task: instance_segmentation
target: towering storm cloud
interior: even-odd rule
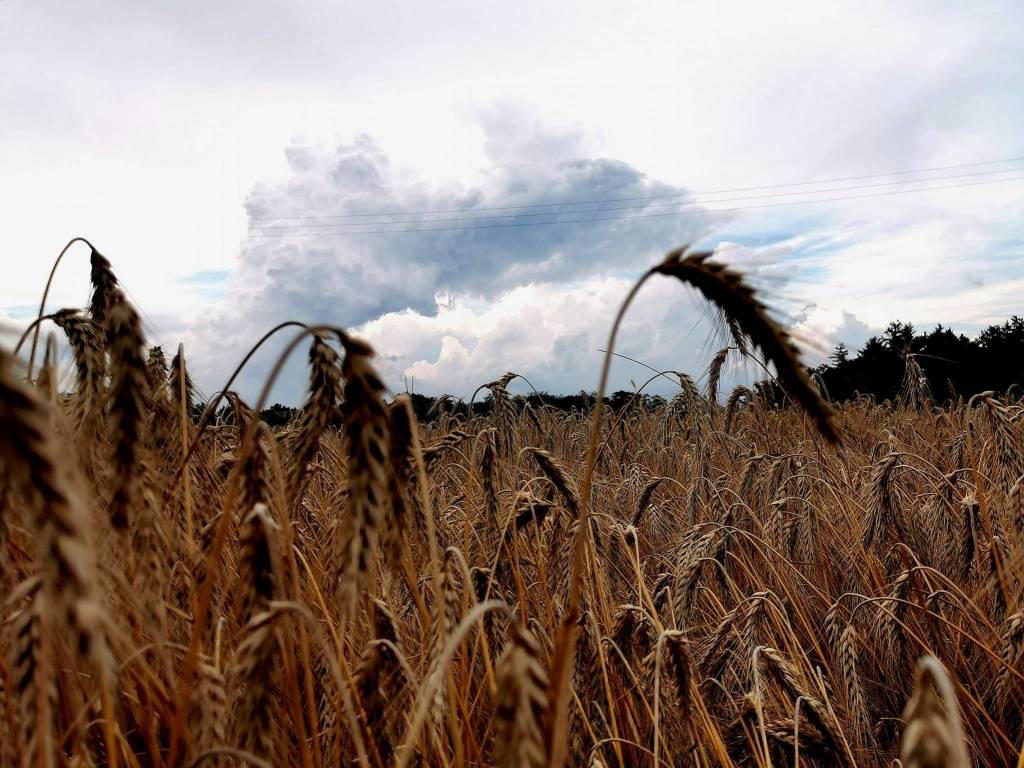
[[[398,337],[431,326],[449,329],[448,339],[460,339],[451,325],[456,317],[466,325],[456,330],[476,336],[513,304],[533,303],[534,311],[520,314],[514,322],[532,327],[506,328],[506,351],[514,351],[521,333],[533,339],[542,329],[562,346],[573,345],[563,334],[567,327],[590,336],[591,329],[604,331],[615,290],[673,246],[697,240],[716,217],[701,212],[685,189],[657,181],[621,160],[587,156],[582,130],[550,131],[528,113],[506,107],[487,113],[482,121],[488,162],[473,185],[428,185],[407,169],[396,167],[380,144],[366,134],[331,149],[295,142],[285,149],[289,175],[277,184],[257,186],[246,200],[250,228],[222,303],[191,330],[199,338],[216,325],[236,356],[244,343],[284,318],[357,327],[370,322],[375,334],[399,324]],[[391,374],[413,376],[438,385],[455,382],[432,375],[444,333],[425,338],[392,359]],[[462,381],[482,373],[478,365],[452,372]],[[215,367],[224,350],[201,361]],[[530,352],[539,364],[544,350],[533,345]],[[552,384],[569,386],[568,377],[560,376]]]

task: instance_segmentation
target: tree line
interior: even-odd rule
[[[843,343],[836,346],[826,362],[809,370],[831,400],[843,402],[867,395],[879,402],[898,398],[927,399],[937,404],[989,390],[1005,392],[1015,385],[1024,389],[1024,318],[1015,315],[1001,324],[990,325],[973,339],[940,324],[930,331],[920,332],[910,323],[892,321],[882,334],[870,337],[855,354]],[[518,402],[535,408],[546,407],[561,411],[588,411],[595,403],[596,393],[582,391],[576,394],[531,393],[515,397]],[[622,390],[605,397],[605,404],[614,411],[629,404],[652,410],[665,405],[664,397]],[[430,421],[440,412],[435,397],[410,392],[414,410],[419,421]],[[293,418],[297,409],[276,403],[260,414],[270,426],[282,426]],[[473,413],[483,415],[491,410],[491,400],[488,396],[473,402]],[[443,407],[466,414],[470,408],[468,403],[454,400]]]
[[[872,336],[854,356],[843,343],[837,346],[827,362],[813,370],[833,400],[845,401],[860,395],[868,395],[879,401],[907,396],[907,385],[916,385],[925,397],[937,403],[969,397],[979,392],[990,390],[1005,392],[1014,385],[1024,386],[1024,318],[1015,315],[1002,324],[988,326],[974,340],[940,325],[927,332],[918,332],[912,324],[895,321],[889,324],[881,336]]]

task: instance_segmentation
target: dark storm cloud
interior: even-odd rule
[[[687,202],[686,190],[647,178],[641,171],[615,159],[570,156],[580,147],[580,136],[547,136],[536,126],[524,135],[508,136],[508,128],[485,122],[492,164],[476,187],[429,188],[395,170],[383,150],[367,135],[327,153],[301,144],[287,149],[291,175],[279,184],[256,189],[247,201],[252,236],[243,249],[237,276],[254,288],[249,300],[261,303],[270,301],[292,312],[324,311],[339,323],[356,324],[404,307],[430,312],[437,294],[469,294],[486,297],[535,280],[558,281],[609,270],[633,270],[669,248],[696,236],[699,223],[693,215],[648,217],[637,221],[594,221],[550,224],[545,222],[668,213],[664,200],[533,208],[562,202],[680,195],[674,202]],[[403,228],[447,231],[367,234]],[[423,216],[397,215],[405,211],[443,211]]]

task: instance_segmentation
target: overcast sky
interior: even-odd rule
[[[942,322],[968,333],[1020,311],[1024,287],[1024,162],[990,163],[1024,156],[1024,4],[1019,2],[683,3],[516,3],[140,2],[0,0],[0,322],[15,327],[34,312],[53,257],[72,235],[86,235],[103,251],[146,316],[150,340],[172,348],[182,340],[200,387],[214,392],[254,339],[283,319],[345,324],[375,344],[392,388],[463,394],[511,368],[552,392],[595,388],[607,328],[632,279],[675,245],[695,241],[748,271],[819,356],[841,339],[854,348],[894,318],[929,326]],[[620,351],[654,366],[699,372],[715,348],[700,303],[666,280],[652,283],[628,318]],[[81,306],[87,298],[87,252],[72,250],[54,285],[51,306]],[[278,400],[297,401],[304,376],[298,360],[275,392]],[[243,378],[242,393],[252,397],[268,366],[271,349]],[[382,222],[425,220],[438,232],[387,233]],[[614,387],[645,378],[645,370],[623,361],[614,366]],[[403,211],[448,211],[423,217],[352,216]],[[622,201],[572,208],[551,204],[587,200]],[[845,181],[798,187],[778,186],[831,178]],[[791,198],[787,191],[839,189]],[[789,205],[796,200],[836,198],[827,203]],[[920,174],[884,175],[925,168],[945,168]]]

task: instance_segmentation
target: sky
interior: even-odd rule
[[[44,0],[0,0],[0,329],[4,343],[34,315],[52,260],[71,236],[87,236],[105,255],[144,316],[149,339],[172,351],[181,343],[200,389],[213,393],[262,333],[285,319],[342,325],[372,342],[391,389],[464,395],[507,370],[523,373],[536,388],[561,393],[595,389],[610,322],[633,280],[672,247],[692,243],[744,271],[800,339],[812,363],[841,341],[854,349],[895,318],[927,328],[941,322],[969,335],[1020,310],[1024,277],[1024,5],[1018,2],[694,3],[289,2],[57,3]],[[704,306],[678,284],[652,280],[626,318],[617,350],[656,368],[700,373],[723,339]],[[88,248],[73,247],[57,273],[48,306],[83,306],[88,296]],[[243,396],[254,398],[286,339],[282,337],[257,355],[238,381]],[[288,363],[272,395],[285,403],[301,400],[305,376],[301,353]],[[620,359],[612,369],[613,389],[646,379],[643,366]]]

